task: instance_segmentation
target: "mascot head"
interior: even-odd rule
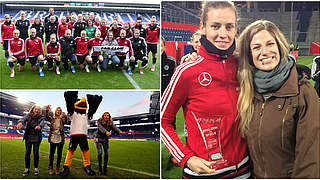
[[[74,104],[75,112],[82,114],[86,114],[86,110],[88,109],[86,100],[87,99],[83,98]]]

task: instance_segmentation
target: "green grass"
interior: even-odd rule
[[[86,178],[84,179],[95,178],[119,178],[123,179],[127,178],[134,179],[160,178],[160,167],[159,163],[160,159],[159,154],[159,141],[138,141],[116,140],[110,140],[109,152],[108,175],[106,176],[101,175],[89,176],[83,171],[82,156],[80,148],[78,147],[74,155],[71,166],[69,178],[79,179]],[[20,139],[1,139],[0,143],[1,157],[1,165],[0,172],[1,178],[5,179],[9,178],[12,179],[23,178],[22,174],[24,170],[24,159],[25,147],[24,142]],[[51,179],[56,179],[61,177],[57,175],[49,175],[48,167],[49,145],[47,139],[44,139],[40,146],[39,169],[40,173],[37,177],[33,173],[33,156],[31,152],[31,170],[29,175],[25,177],[29,179],[33,178],[44,179],[50,178]],[[89,142],[90,156],[90,160],[92,168],[97,174],[98,169],[97,150],[92,140]],[[68,147],[69,141],[68,139],[64,145],[61,166],[63,166]],[[56,159],[56,153],[55,155],[55,161]]]
[[[44,66],[45,77],[40,77],[38,72],[33,72],[29,63],[26,63],[25,68],[23,72],[19,72],[15,62],[15,68],[16,76],[13,78],[9,78],[10,70],[6,63],[6,60],[1,45],[0,56],[0,63],[1,85],[1,89],[135,89],[132,85],[121,71],[108,69],[99,73],[95,70],[91,69],[90,73],[87,73],[83,70],[82,72],[76,65],[76,73],[72,74],[70,70],[66,71],[61,69],[61,75],[56,75],[55,71],[49,72],[47,69],[47,65]],[[139,74],[138,67],[133,72],[132,79],[138,84],[141,89],[160,89],[160,50],[158,50],[156,68],[154,72],[150,72],[152,61],[152,53],[149,54],[149,61],[148,66],[144,70],[144,74],[142,75]]]
[[[180,166],[167,164],[169,160],[169,156],[170,154],[162,142],[161,145],[161,158],[162,156],[161,163],[161,177],[164,179],[181,179],[182,175],[182,169]],[[184,128],[184,118],[182,108],[181,108],[177,114],[176,117],[176,130],[179,137],[182,142],[185,143]],[[311,69],[313,58],[314,57],[300,57],[297,62],[298,64],[302,64],[307,66]],[[314,86],[314,83],[311,79],[310,81]]]

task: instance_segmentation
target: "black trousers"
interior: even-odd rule
[[[57,148],[57,162],[56,166],[59,166],[60,168],[60,164],[62,156],[62,152],[64,144],[64,141],[63,141],[59,143],[50,143],[50,148],[49,163],[49,168],[53,168],[54,155]]]

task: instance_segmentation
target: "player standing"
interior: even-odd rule
[[[66,70],[69,68],[68,61],[69,60],[70,60],[72,65],[71,66],[71,72],[74,73],[76,72],[74,67],[76,64],[77,57],[76,56],[75,51],[76,47],[76,43],[74,39],[71,35],[71,31],[72,30],[68,29],[65,31],[65,35],[59,40],[61,47],[61,57],[63,64],[64,69]]]
[[[126,31],[122,29],[120,32],[120,37],[117,38],[118,45],[121,46],[127,46],[129,48],[129,52],[125,53],[118,53],[118,56],[120,60],[119,67],[122,71],[124,63],[124,62],[126,58],[127,55],[129,55],[130,59],[130,61],[135,61],[135,60],[132,47],[130,40],[129,41],[126,37]],[[128,69],[128,73],[131,77],[132,76],[132,72],[131,69]]]
[[[68,28],[68,24],[66,22],[66,18],[64,15],[61,19],[61,22],[58,26],[58,39],[59,39],[64,36],[65,32]]]
[[[24,40],[25,40],[29,37],[28,32],[30,24],[30,21],[29,20],[25,18],[26,14],[24,11],[21,11],[20,14],[20,19],[16,21],[15,25],[16,27],[20,32],[20,38]]]
[[[10,15],[7,14],[4,16],[5,20],[5,21],[2,25],[1,23],[0,29],[1,37],[0,41],[3,46],[3,50],[5,51],[5,56],[7,60],[9,56],[8,49],[8,45],[9,39],[13,38],[13,32],[15,29],[15,27],[10,18]]]
[[[146,30],[147,34],[147,40],[146,38],[147,44],[147,53],[148,55],[151,50],[152,54],[152,64],[151,71],[155,71],[156,60],[157,50],[157,46],[159,39],[160,33],[160,29],[158,26],[157,28],[156,19],[155,17],[152,17],[151,22],[149,26]]]

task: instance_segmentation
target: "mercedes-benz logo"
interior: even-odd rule
[[[212,79],[211,75],[210,74],[206,72],[202,72],[198,77],[198,82],[199,80],[200,85],[205,86],[207,86],[211,83]]]

